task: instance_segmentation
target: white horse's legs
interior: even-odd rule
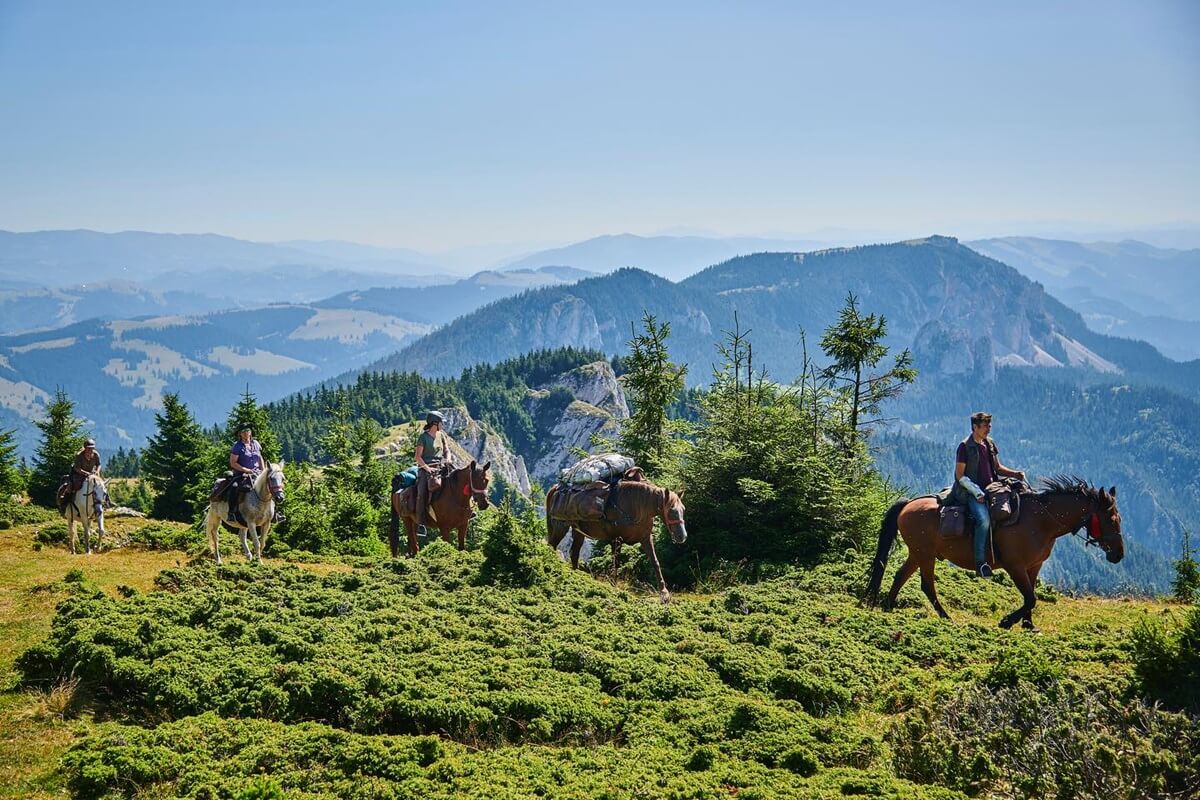
[[[205,523],[210,549],[215,558],[215,562],[219,567],[222,563],[219,542],[220,517],[214,503],[210,503],[206,516]]]
[[[69,534],[69,543],[71,554],[78,554],[78,539],[76,527],[76,519],[73,508],[69,506],[66,513],[67,523]]]
[[[239,528],[240,543],[245,557],[249,561],[253,561],[253,556],[249,547],[247,537],[247,528]]]
[[[253,541],[254,547],[254,556],[251,560],[257,559],[261,564],[262,556],[262,544],[258,533],[257,526],[249,524],[248,529],[249,534]],[[249,559],[249,553],[247,553]]]

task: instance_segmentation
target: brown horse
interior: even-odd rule
[[[489,481],[490,460],[481,469],[474,460],[469,465],[450,471],[443,481],[442,488],[430,504],[431,516],[429,527],[438,529],[443,540],[452,544],[451,531],[458,530],[458,550],[465,550],[467,528],[472,516],[471,503],[472,497],[482,510],[489,507],[487,492]],[[415,514],[408,510],[407,495],[415,492],[415,485],[400,492],[393,492],[391,499],[391,520],[389,535],[392,557],[398,557],[400,549],[399,524],[402,518],[407,534],[407,555],[411,557],[416,555],[419,549],[416,532],[418,523]]]
[[[995,559],[988,559],[991,566],[1006,569],[1025,601],[1022,606],[1002,619],[999,626],[1007,629],[1020,620],[1025,628],[1033,629],[1032,614],[1036,601],[1034,588],[1038,574],[1058,538],[1086,527],[1088,544],[1098,545],[1112,564],[1123,558],[1120,514],[1117,506],[1115,486],[1108,490],[1093,487],[1078,478],[1060,476],[1042,480],[1045,491],[1023,495],[1020,519],[1015,525],[993,530]],[[971,569],[975,568],[971,534],[947,538],[939,533],[939,511],[935,497],[925,497],[910,501],[902,499],[894,504],[885,515],[866,593],[867,605],[876,604],[887,560],[898,531],[908,547],[908,557],[901,567],[884,602],[885,610],[894,606],[898,592],[916,570],[920,569],[922,590],[942,618],[949,618],[936,595],[934,572],[935,559],[945,559],[960,567]]]
[[[681,492],[677,495],[669,489],[659,487],[647,481],[621,481],[614,506],[622,522],[616,523],[604,521],[570,522],[553,518],[549,512],[554,496],[560,488],[557,484],[550,489],[546,498],[548,542],[556,550],[569,531],[577,531],[571,542],[570,556],[572,567],[578,569],[580,552],[585,538],[611,543],[613,552],[613,576],[617,573],[622,543],[639,544],[648,553],[655,568],[660,587],[660,597],[663,603],[669,603],[671,598],[655,551],[653,537],[655,517],[661,518],[675,544],[685,543],[687,536]]]

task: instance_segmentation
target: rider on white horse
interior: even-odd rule
[[[236,522],[237,507],[241,492],[250,486],[254,477],[263,469],[263,461],[260,444],[253,437],[252,426],[248,423],[243,423],[238,426],[237,432],[239,439],[231,449],[229,457],[230,468],[235,474],[229,490],[228,501],[229,510],[227,516],[229,522]]]
[[[73,494],[79,490],[89,476],[101,477],[101,459],[96,448],[96,442],[89,437],[85,442],[83,448],[76,454],[72,468],[70,486],[68,490],[68,495]],[[96,516],[99,517],[102,513],[104,503],[107,498],[103,491],[98,491],[93,499]]]

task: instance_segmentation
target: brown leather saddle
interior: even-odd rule
[[[1028,491],[1028,487],[1018,481],[994,481],[984,488],[992,531],[1013,526],[1020,520],[1021,502],[1021,494]],[[966,506],[949,504],[952,487],[947,487],[932,496],[937,499],[939,507],[939,535],[948,538],[966,535],[968,518]]]

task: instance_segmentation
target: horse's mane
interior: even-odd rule
[[[1074,475],[1059,474],[1047,477],[1043,477],[1039,479],[1042,489],[1041,494],[1079,494],[1102,503],[1102,489],[1091,485],[1086,480]]]

